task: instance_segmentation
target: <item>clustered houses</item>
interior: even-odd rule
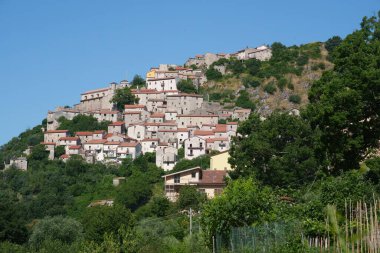
[[[47,129],[44,133],[44,140],[43,144],[49,152],[49,158],[54,160],[54,151],[57,146],[63,146],[66,153],[61,157],[64,161],[73,155],[80,155],[89,162],[120,163],[122,159],[129,158],[133,159],[143,153],[156,152],[156,165],[167,171],[173,169],[178,159],[178,149],[183,148],[186,159],[192,159],[213,151],[225,152],[229,150],[231,138],[237,134],[237,122],[228,122],[224,124],[218,124],[220,119],[233,119],[244,120],[249,116],[250,110],[240,108],[213,113],[209,112],[199,113],[203,106],[203,99],[202,95],[182,93],[177,90],[178,76],[156,77],[163,71],[170,71],[161,66],[161,72],[147,73],[152,77],[147,80],[147,87],[142,87],[132,90],[132,94],[139,98],[139,104],[126,105],[122,113],[113,110],[114,106],[110,104],[111,95],[116,89],[129,85],[126,81],[118,85],[114,83],[108,88],[94,90],[81,94],[81,104],[76,105],[74,109],[63,108],[55,113],[50,113],[51,117]],[[100,121],[110,121],[107,131],[90,131],[78,132],[70,134],[67,130],[57,130],[58,125],[55,116],[69,114],[69,118],[73,118],[76,113],[92,115]],[[182,73],[186,73],[186,68],[174,68]]]

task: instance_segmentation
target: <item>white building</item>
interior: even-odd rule
[[[195,136],[194,137],[184,140],[184,147],[185,159],[191,160],[199,156],[206,154],[206,141],[202,138]]]
[[[161,78],[151,79],[147,80],[147,89],[151,89],[159,91],[168,90],[177,90],[177,86],[178,78],[174,77],[169,77],[165,78]]]

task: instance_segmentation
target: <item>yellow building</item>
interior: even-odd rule
[[[157,68],[151,68],[149,72],[147,72],[146,77],[146,79],[154,79],[155,77],[156,72]]]
[[[213,170],[232,170],[231,166],[228,162],[228,160],[230,156],[227,150],[221,153],[213,156],[212,156],[210,160],[210,169]]]

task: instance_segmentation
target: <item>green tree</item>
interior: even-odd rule
[[[87,208],[84,215],[82,222],[84,229],[86,238],[93,241],[97,242],[101,242],[105,233],[117,233],[119,229],[123,226],[130,228],[134,226],[134,219],[132,213],[128,209],[120,205],[116,205],[111,207],[95,207]]]
[[[233,177],[254,175],[260,180],[269,185],[282,187],[302,184],[312,180],[315,174],[318,169],[319,161],[315,154],[314,146],[316,141],[316,138],[308,123],[303,120],[299,117],[275,112],[264,121],[261,121],[257,115],[251,115],[249,119],[241,124],[237,130],[242,136],[234,138],[230,152],[231,155],[230,162],[235,169],[232,173]]]
[[[40,161],[43,160],[47,160],[49,153],[49,151],[47,151],[44,145],[40,144],[38,144],[32,148],[32,151],[30,155],[29,154],[29,159],[32,160]]]
[[[253,76],[255,76],[259,73],[261,65],[261,61],[258,60],[253,58],[254,59],[249,59],[245,61],[245,65],[247,69],[249,74]]]
[[[132,94],[130,88],[126,87],[119,89],[116,90],[114,95],[110,102],[114,103],[117,109],[121,112],[124,110],[124,106],[127,104],[133,104],[138,103],[139,99]]]
[[[66,117],[61,117],[57,120],[60,124],[58,128],[60,130],[68,130],[70,134],[74,134],[75,132],[82,131],[107,130],[110,123],[109,121],[105,121],[99,122],[96,118],[91,115],[88,115],[80,114],[76,116],[71,120],[64,118]]]
[[[131,86],[134,87],[141,87],[145,86],[145,80],[139,75],[135,75],[133,78],[132,83],[131,81]]]
[[[249,93],[247,91],[243,90],[244,91],[240,91],[240,94],[238,98],[237,99],[235,104],[240,107],[249,109],[254,110],[256,106],[255,107],[255,103],[251,100],[250,101]]]
[[[219,71],[212,67],[208,68],[205,74],[207,78],[207,80],[218,80],[222,78],[222,74]]]
[[[70,244],[78,240],[81,240],[83,236],[83,231],[81,223],[71,218],[67,218],[60,216],[54,217],[47,217],[41,220],[35,225],[34,225],[32,233],[29,239],[29,242],[32,247],[38,249],[44,241],[51,240],[57,240],[67,244]]]
[[[186,80],[180,80],[177,84],[177,89],[182,92],[187,93],[197,93],[197,89],[194,85],[192,81],[193,80],[188,79]]]
[[[65,154],[65,146],[57,146],[54,151],[55,151],[54,154],[55,158],[59,158],[61,155]]]
[[[247,179],[239,179],[229,183],[221,195],[204,204],[202,210],[201,225],[205,233],[207,239],[211,240],[211,238],[217,234],[222,235],[225,239],[229,234],[231,228],[236,227],[248,226],[262,223],[266,221],[271,221],[274,217],[274,206],[275,198],[269,188],[260,186],[257,181],[256,181],[251,178]]]
[[[192,186],[184,186],[180,188],[178,200],[177,203],[179,208],[182,209],[187,209],[191,207],[192,208],[196,210],[200,209],[201,204],[205,202],[207,198],[205,194],[201,192],[198,191],[196,187]]]
[[[325,47],[328,52],[331,53],[332,53],[335,48],[341,44],[342,40],[340,36],[334,36],[330,38],[325,42]]]
[[[309,99],[310,103],[305,114],[314,129],[320,129],[322,133],[321,137],[323,149],[326,154],[331,167],[330,171],[334,173],[359,167],[359,162],[363,160],[373,148],[378,147],[380,136],[380,118],[377,114],[380,110],[380,70],[378,62],[380,62],[380,26],[379,17],[365,17],[361,24],[361,29],[347,36],[334,51],[334,69],[323,74],[322,78],[313,84],[309,93]]]

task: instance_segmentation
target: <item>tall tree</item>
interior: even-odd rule
[[[254,176],[266,184],[274,186],[296,186],[312,180],[318,168],[318,160],[313,149],[315,140],[313,132],[307,122],[296,116],[292,116],[287,114],[273,113],[269,118],[264,121],[260,120],[258,115],[251,115],[249,119],[241,124],[238,130],[239,135],[233,140],[233,144],[230,150],[231,157],[230,161],[235,170],[232,174],[232,177],[247,176]]]
[[[365,17],[361,24],[361,29],[347,36],[333,52],[334,69],[323,74],[322,78],[313,85],[309,93],[310,104],[305,114],[314,129],[321,128],[323,148],[330,163],[330,171],[338,172],[359,167],[359,162],[363,160],[372,149],[379,147],[380,129],[380,120],[379,115],[380,107],[380,17]]]
[[[110,102],[115,103],[116,107],[119,111],[123,111],[126,104],[133,104],[138,103],[139,99],[132,94],[130,88],[126,87],[119,89],[117,89],[113,97]]]

